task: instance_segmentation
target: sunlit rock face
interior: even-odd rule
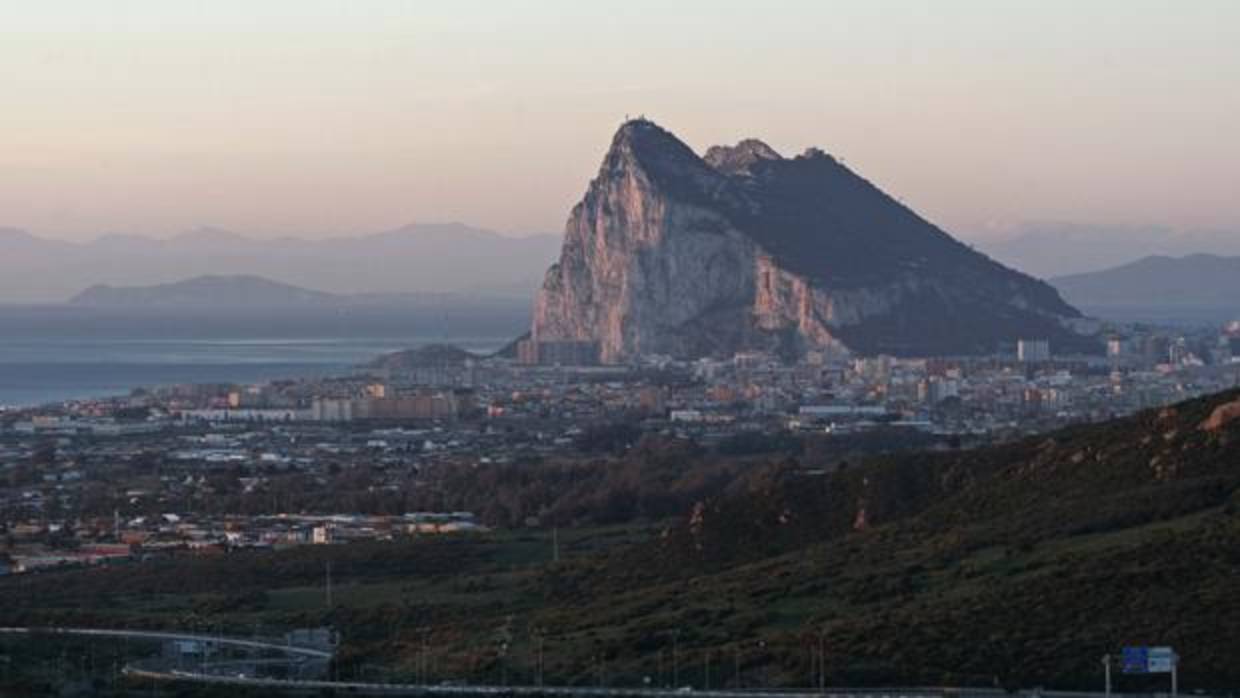
[[[989,353],[1019,337],[1048,337],[1060,350],[1081,349],[1086,341],[1067,328],[1064,321],[1080,317],[1049,285],[998,264],[950,237],[816,148],[787,159],[762,142],[749,138],[733,147],[714,146],[701,158],[669,132],[646,120],[634,120],[619,128],[597,176],[569,217],[560,260],[549,269],[535,305],[533,336],[539,341],[574,340],[597,342],[604,362],[626,361],[638,355],[665,354],[681,357],[726,356],[741,350],[760,349],[795,355],[811,350],[848,354],[936,355]]]

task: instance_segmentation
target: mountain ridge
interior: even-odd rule
[[[1178,230],[1167,226],[1086,224],[1057,221],[1029,221],[1000,234],[993,232],[971,235],[971,242],[980,250],[1006,264],[1013,264],[1041,278],[1048,279],[1100,271],[1124,265],[1143,257],[1156,255],[1179,256],[1191,251],[1227,256],[1240,255],[1240,235],[1235,230],[1217,229],[1194,229]]]
[[[427,292],[338,294],[297,286],[257,275],[237,274],[213,274],[198,276],[167,283],[136,286],[92,285],[67,300],[69,305],[92,307],[136,308],[143,307],[247,308],[339,307],[343,306],[394,307],[453,301],[489,300],[506,301],[508,296],[476,293]]]
[[[605,361],[621,361],[646,352],[700,357],[754,347],[794,353],[812,349],[849,353],[902,355],[989,352],[1019,336],[1048,337],[1062,349],[1079,350],[1090,344],[1065,327],[1080,316],[1051,286],[1003,266],[959,242],[817,148],[788,159],[754,138],[708,150],[709,162],[655,123],[640,118],[621,125],[581,201],[572,210],[559,260],[549,268],[537,301],[533,334],[537,339],[598,341]]]
[[[115,233],[84,242],[42,238],[14,229],[0,237],[0,301],[7,303],[58,302],[94,284],[145,285],[174,282],[191,277],[214,274],[273,275],[276,269],[281,282],[336,293],[465,292],[488,291],[527,298],[536,289],[546,264],[553,259],[559,242],[554,236],[511,237],[457,223],[445,224],[413,224],[364,236],[314,239],[292,238],[253,238],[218,229],[197,228],[166,239]]]
[[[112,306],[188,305],[199,306],[262,305],[308,305],[340,302],[345,297],[286,284],[256,275],[203,275],[175,282],[145,286],[118,286],[99,284],[90,286],[68,300],[71,305]]]
[[[1065,295],[1079,304],[1092,306],[1123,305],[1167,306],[1182,305],[1233,305],[1240,311],[1240,265],[1240,256],[1227,256],[1205,253],[1197,253],[1180,256],[1150,255],[1129,263],[1098,271],[1057,277],[1050,280]]]

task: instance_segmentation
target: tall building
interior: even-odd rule
[[[1042,339],[1019,339],[1017,345],[1017,357],[1019,361],[1029,363],[1044,362],[1049,361],[1051,357],[1050,348],[1048,340]]]

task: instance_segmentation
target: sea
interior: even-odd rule
[[[32,406],[86,398],[129,394],[134,388],[190,383],[223,382],[254,383],[277,379],[341,375],[382,354],[432,343],[448,343],[479,352],[493,352],[528,328],[528,313],[519,307],[451,309],[326,309],[220,311],[159,309],[147,310],[45,306],[0,306],[0,407]]]

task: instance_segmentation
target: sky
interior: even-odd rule
[[[52,237],[83,240],[109,231],[164,236],[213,225],[258,236],[359,234],[419,221],[462,221],[510,233],[559,232],[625,115],[651,117],[697,149],[757,136],[787,155],[820,146],[934,222],[965,237],[995,235],[1030,220],[1240,230],[1240,3],[1229,0],[903,0],[729,2],[724,0],[529,1],[121,0],[0,0],[0,224]]]

